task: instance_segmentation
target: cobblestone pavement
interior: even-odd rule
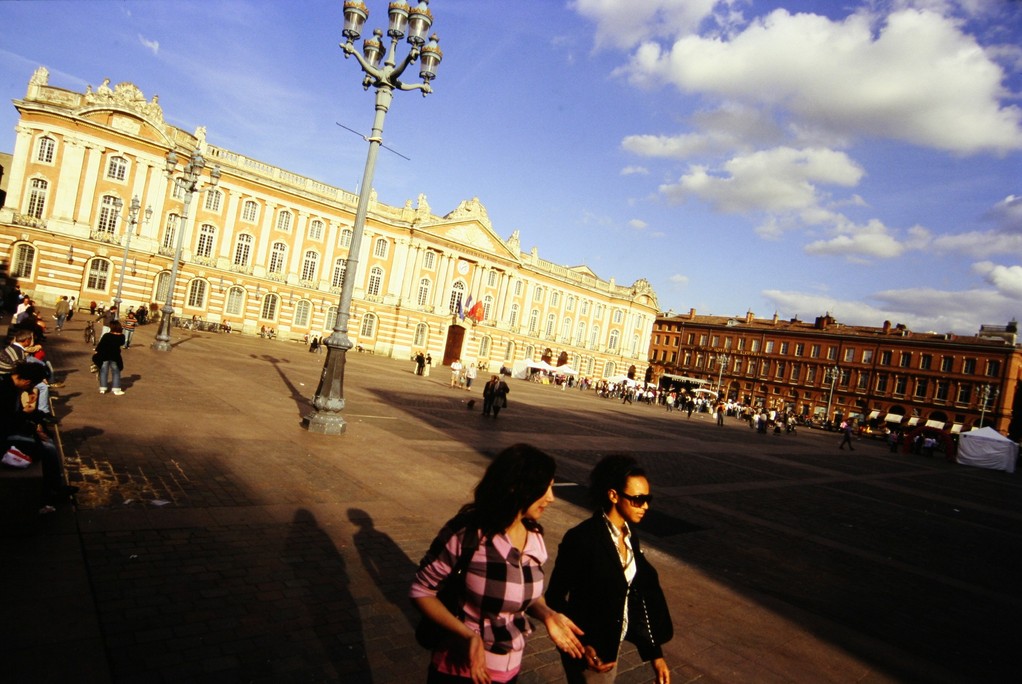
[[[81,488],[75,504],[43,518],[10,509],[24,480],[3,480],[6,513],[0,526],[8,627],[2,657],[17,682],[422,682],[427,657],[411,636],[415,618],[405,597],[410,574],[440,524],[467,498],[491,455],[518,441],[530,441],[558,458],[558,501],[543,518],[552,555],[563,532],[585,516],[583,484],[592,465],[607,452],[638,455],[650,473],[657,503],[642,527],[648,554],[660,570],[676,625],[676,636],[665,651],[676,682],[1015,682],[1022,545],[1022,498],[1017,477],[921,457],[890,454],[880,442],[859,441],[854,452],[839,451],[837,434],[759,435],[734,420],[719,428],[708,418],[512,380],[509,408],[496,419],[480,416],[479,393],[449,389],[446,368],[418,378],[409,363],[351,352],[345,379],[347,434],[323,437],[300,429],[325,359],[298,343],[175,330],[172,353],[149,349],[156,326],[141,327],[125,357],[124,396],[99,395],[77,319],[48,345],[64,385],[57,403],[69,480]],[[522,684],[562,681],[558,659],[540,627],[527,649]],[[622,657],[620,683],[650,681],[650,672],[629,646]]]

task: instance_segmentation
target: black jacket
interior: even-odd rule
[[[635,644],[642,659],[647,661],[662,657],[661,645],[673,638],[673,625],[656,570],[645,558],[633,526],[631,542],[636,561],[637,571],[630,588],[626,581],[620,560],[601,512],[566,532],[560,545],[556,561],[545,596],[549,607],[567,615],[586,633],[580,638],[583,643],[594,647],[600,659],[607,663],[617,661],[624,610],[625,596],[629,597],[629,624],[625,639]]]

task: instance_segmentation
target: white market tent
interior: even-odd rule
[[[531,370],[541,370],[563,375],[574,375],[579,372],[568,366],[554,366],[544,361],[528,361],[520,360],[514,362],[512,369],[512,377],[519,379],[527,379]]]
[[[956,459],[958,463],[968,465],[985,468],[1003,470],[1010,473],[1014,473],[1017,461],[1019,449],[1018,444],[1003,436],[991,427],[988,426],[960,434]]]

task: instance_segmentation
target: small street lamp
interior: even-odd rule
[[[125,232],[125,246],[122,261],[122,265],[118,281],[117,289],[113,304],[116,308],[116,315],[119,319],[122,299],[123,286],[130,246],[130,242],[136,226],[138,222],[138,215],[141,207],[139,198],[135,196],[130,203],[129,212],[128,228]],[[145,214],[145,219],[147,223],[151,218],[153,211],[152,207],[147,207]],[[120,198],[116,198],[115,205],[119,214],[123,206],[123,202]]]
[[[719,365],[717,386],[718,398],[720,398],[722,378],[723,371],[729,360],[729,355],[721,353],[717,355],[716,360]]]
[[[426,35],[433,21],[427,0],[423,0],[413,9],[403,0],[389,3],[389,29],[390,45],[384,60],[383,33],[378,28],[364,41],[362,54],[352,44],[359,38],[369,12],[362,0],[346,0],[343,5],[344,23],[342,34],[346,40],[340,44],[346,58],[354,55],[364,73],[363,86],[376,88],[375,115],[363,177],[333,332],[323,343],[328,349],[319,385],[312,403],[315,410],[306,417],[307,429],[311,432],[335,435],[345,432],[346,424],[341,413],[345,406],[343,388],[346,353],[353,345],[347,333],[356,271],[377,155],[382,142],[382,133],[385,116],[392,101],[394,90],[420,90],[424,96],[432,92],[430,82],[436,78],[436,70],[442,58],[435,34],[426,43]],[[415,60],[420,60],[419,84],[406,84],[399,77]],[[396,47],[405,35],[411,49],[398,64]]]
[[[200,184],[206,163],[199,150],[195,149],[180,174],[176,176],[178,161],[177,154],[171,149],[166,156],[166,173],[173,182],[175,188],[180,188],[185,194],[182,216],[179,224],[175,252],[165,304],[161,310],[160,324],[152,349],[159,351],[168,351],[172,349],[170,332],[174,310],[173,301],[178,269],[183,245],[183,241],[190,205],[194,194],[200,191]],[[215,187],[221,175],[219,165],[214,165],[210,173],[209,188]]]
[[[825,420],[829,422],[831,419],[831,409],[834,391],[837,380],[841,374],[841,369],[836,365],[826,369],[824,380],[830,382],[830,386],[827,405],[827,411]]]

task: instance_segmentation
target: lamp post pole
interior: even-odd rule
[[[729,360],[729,355],[721,353],[717,357],[717,361],[719,365],[717,389],[719,400],[721,397],[721,393],[722,375],[725,367]]]
[[[158,331],[152,349],[159,351],[172,351],[170,331],[172,324],[174,293],[183,244],[183,239],[193,195],[199,192],[205,161],[198,149],[196,149],[180,175],[175,176],[178,160],[176,153],[172,150],[166,155],[166,173],[172,180],[176,188],[180,188],[185,193],[182,215],[178,229],[175,252],[165,303],[161,310],[161,317]],[[221,176],[219,166],[215,164],[210,174],[209,188],[216,186]]]
[[[131,239],[138,221],[138,217],[141,206],[139,199],[136,195],[132,200],[129,207],[129,222],[128,229],[125,233],[125,246],[122,258],[122,266],[119,276],[116,294],[114,300],[114,304],[116,308],[116,314],[119,319],[121,306],[124,280],[130,246]],[[150,206],[145,212],[146,222],[151,218],[153,210]],[[117,204],[118,212],[123,205],[118,197]]]
[[[368,12],[362,0],[345,0],[344,5],[344,28],[342,33],[346,41],[340,44],[346,58],[354,55],[365,75],[362,83],[365,88],[375,87],[375,114],[366,162],[357,207],[350,248],[346,260],[338,308],[332,333],[324,342],[327,352],[319,384],[312,402],[314,410],[305,418],[308,431],[336,436],[345,432],[346,424],[341,412],[345,406],[343,387],[346,353],[353,345],[347,334],[361,243],[378,152],[381,145],[384,120],[392,100],[394,90],[420,90],[424,96],[432,92],[430,83],[436,76],[436,69],[443,57],[434,34],[426,44],[426,34],[432,24],[432,15],[425,0],[412,9],[402,0],[389,3],[389,29],[390,45],[384,60],[383,32],[376,28],[372,38],[365,39],[361,55],[352,44],[360,37]],[[420,76],[422,84],[407,84],[398,80],[406,68],[421,57]],[[410,50],[401,62],[397,62],[397,46],[406,33]]]
[[[825,375],[825,380],[830,380],[830,386],[827,405],[827,411],[825,421],[828,422],[831,420],[831,410],[833,395],[837,379],[840,375],[840,368],[836,365],[827,369]]]
[[[992,396],[996,398],[997,388],[992,388],[989,383],[983,385],[981,396],[981,410],[980,427],[985,426],[985,415]]]

